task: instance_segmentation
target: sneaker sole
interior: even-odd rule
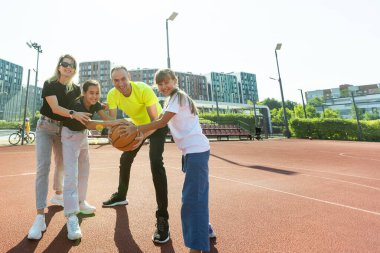
[[[68,238],[69,240],[74,241],[82,238],[82,235],[78,235],[75,237],[69,237],[68,235]]]
[[[169,241],[170,239],[170,233],[169,231],[167,239],[163,240],[164,241],[159,241],[154,239],[154,234],[152,237],[152,241],[156,243],[163,244]]]
[[[96,210],[80,210],[80,213],[83,214],[87,215],[92,214],[94,214]]]
[[[40,240],[41,239],[43,234],[46,230],[47,229],[45,225],[45,227],[42,231],[41,229],[41,236],[39,237],[32,237],[28,234],[27,238],[30,240]]]
[[[53,200],[54,201],[50,200],[50,203],[53,205],[55,205],[63,207],[65,206],[63,204]]]
[[[110,204],[104,204],[104,202],[102,206],[105,207],[111,207],[121,205],[126,205],[128,204],[128,200],[124,200],[126,201],[121,201]]]

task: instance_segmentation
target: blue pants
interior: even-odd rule
[[[210,151],[199,153],[191,153],[183,157],[183,170],[186,174],[182,191],[182,200],[181,215],[183,235],[185,244],[188,248],[206,251],[209,251],[210,247],[210,243],[208,234],[209,216],[208,200],[209,186],[209,179],[208,162],[210,154]]]

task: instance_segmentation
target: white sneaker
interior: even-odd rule
[[[46,229],[45,216],[42,214],[38,214],[36,217],[34,222],[30,230],[29,230],[27,238],[33,240],[37,240],[41,239],[42,235],[42,232],[47,230]]]
[[[209,231],[208,229],[209,233],[209,238],[216,238],[216,234],[211,224],[209,222]]]
[[[73,214],[69,216],[67,220],[67,227],[68,235],[67,235],[69,240],[76,240],[81,238],[82,237],[81,228],[80,230],[78,219],[76,215],[74,214]]]
[[[92,214],[96,211],[96,207],[91,205],[85,200],[84,201],[79,203],[80,213],[85,214]]]
[[[64,207],[63,194],[57,195],[59,194],[54,193],[54,194],[50,200],[51,204],[56,205],[58,205]]]

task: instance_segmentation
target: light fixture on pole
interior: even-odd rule
[[[173,21],[176,17],[178,14],[177,12],[173,12],[170,16],[170,17],[166,19],[166,29],[167,45],[167,65],[169,69],[171,67],[170,62],[169,45],[169,39],[168,26],[168,22],[169,20]]]
[[[305,118],[306,120],[307,116],[305,106],[304,99],[303,90],[301,89],[297,89],[300,90],[302,99],[303,109]]]
[[[39,66],[39,54],[42,53],[41,45],[38,44],[34,42],[29,41],[31,42],[26,42],[29,48],[34,48],[37,52],[37,64],[35,72],[35,82],[34,93],[33,102],[32,113],[32,117],[34,120],[36,108],[37,92],[38,74]]]
[[[284,97],[283,93],[282,84],[279,67],[277,53],[277,51],[281,49],[282,44],[280,43],[279,42],[276,46],[275,51],[276,60],[278,73],[278,80],[280,87],[282,103],[284,117],[285,131],[285,136],[288,138],[290,138],[290,134],[287,117],[286,112]]]

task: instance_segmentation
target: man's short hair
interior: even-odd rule
[[[126,71],[127,72],[128,72],[126,67],[121,65],[113,67],[111,71],[111,76],[113,72],[118,70],[122,70],[121,69]]]

